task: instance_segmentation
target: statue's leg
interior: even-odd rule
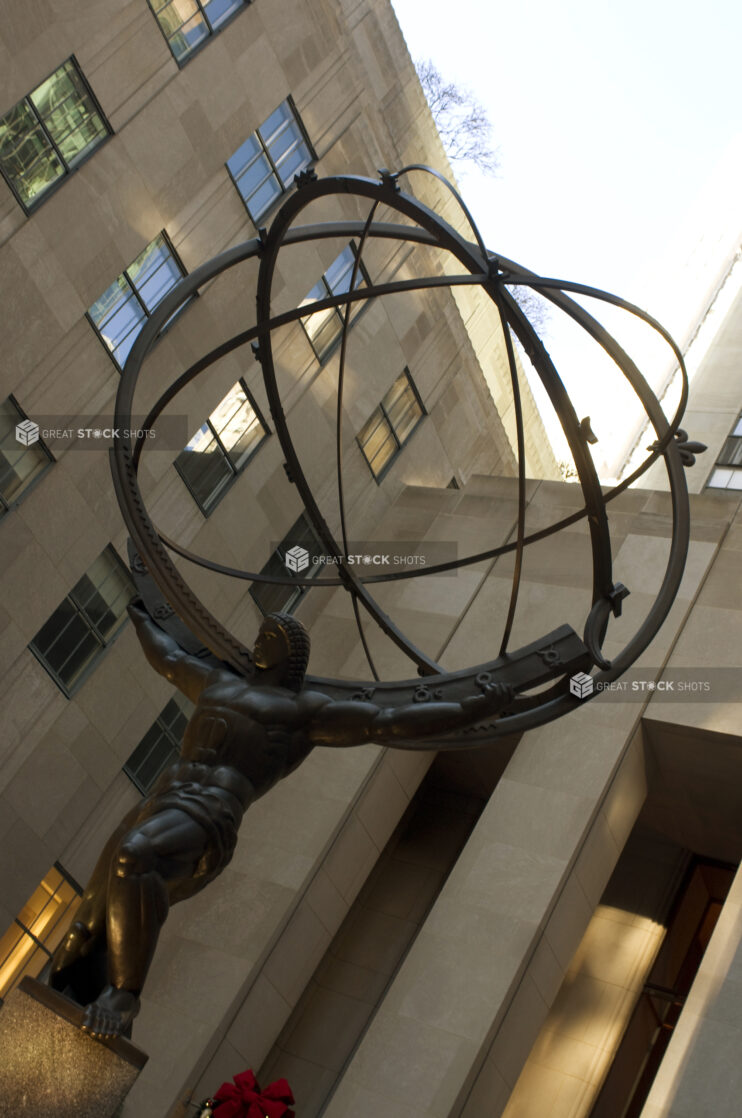
[[[106,911],[108,883],[112,859],[121,840],[135,822],[141,806],[136,804],[127,814],[107,841],[98,859],[84,892],[73,922],[52,958],[49,981],[52,986],[63,991],[69,987],[73,995],[83,1002],[92,1000],[92,996],[87,996],[78,989],[81,981],[85,987],[97,980],[94,975],[83,975],[78,962],[98,952],[105,953]],[[99,988],[105,983],[100,981]]]
[[[125,1032],[139,1009],[139,996],[155,950],[160,930],[169,910],[169,891],[171,887],[182,886],[192,875],[207,846],[208,838],[206,831],[188,815],[175,808],[169,808],[155,814],[123,835],[111,862],[108,882],[106,922],[109,985],[87,1010],[83,1027],[94,1036],[113,1036]]]

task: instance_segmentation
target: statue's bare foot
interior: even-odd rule
[[[96,1000],[86,1007],[81,1029],[96,1039],[108,1039],[124,1034],[139,1011],[140,1005],[139,998],[130,991],[107,986]]]

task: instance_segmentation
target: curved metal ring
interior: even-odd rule
[[[684,396],[688,390],[680,353],[669,335],[642,311],[608,293],[556,280],[543,280],[505,259],[482,255],[483,241],[472,223],[478,243],[475,247],[414,198],[397,190],[394,175],[380,181],[351,177],[306,181],[284,204],[266,235],[226,252],[195,271],[163,300],[142,330],[126,362],[116,402],[115,428],[128,429],[141,364],[167,319],[201,285],[227,269],[253,257],[259,257],[257,325],[228,340],[190,367],[157,401],[144,424],[147,428],[181,389],[219,357],[256,338],[275,430],[307,511],[326,549],[339,561],[337,578],[311,579],[311,585],[344,585],[389,637],[416,663],[420,674],[434,674],[445,684],[463,673],[445,673],[399,631],[368,592],[368,584],[403,577],[418,577],[514,551],[520,556],[525,545],[587,515],[593,550],[593,610],[613,594],[611,553],[605,505],[664,453],[670,478],[674,524],[673,543],[661,589],[642,626],[600,678],[614,678],[641,653],[661,624],[679,586],[688,538],[687,492],[674,437],[682,416],[684,400],[670,423],[643,377],[607,331],[563,292],[586,293],[616,304],[649,322],[673,347],[683,372]],[[276,384],[271,334],[279,326],[328,307],[346,307],[344,338],[352,303],[392,293],[460,283],[481,284],[496,304],[502,317],[516,400],[518,393],[509,329],[519,338],[547,389],[565,429],[585,499],[584,509],[528,537],[524,528],[524,479],[522,463],[522,417],[518,416],[519,470],[518,540],[465,559],[390,576],[359,577],[343,560],[348,545],[344,528],[342,549],[334,538],[314,498],[294,448]],[[506,286],[527,283],[577,320],[611,356],[636,391],[658,435],[653,451],[630,479],[603,494],[574,409],[543,345]],[[337,235],[395,238],[442,248],[457,258],[470,274],[373,285],[272,317],[271,287],[278,256],[285,245]],[[137,467],[144,443],[117,437],[111,454],[116,493],[132,537],[168,600],[193,631],[221,659],[248,675],[252,669],[249,653],[195,597],[168,554],[168,548],[199,564],[242,578],[261,579],[260,573],[237,571],[198,557],[158,534],[143,504],[137,478]],[[369,220],[294,228],[293,221],[316,198],[350,193],[373,202]],[[550,695],[540,706],[517,703],[497,721],[495,736],[548,720],[576,704],[565,694]],[[414,227],[372,223],[373,211],[380,201],[416,223]],[[472,669],[473,678],[502,664],[517,597],[516,578],[500,658]],[[341,692],[387,685],[323,681]],[[295,577],[275,580],[297,586]]]

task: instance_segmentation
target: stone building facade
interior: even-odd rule
[[[448,756],[380,749],[321,750],[247,813],[233,863],[207,891],[170,913],[134,1031],[150,1060],[123,1107],[123,1115],[179,1116],[243,1068],[291,1080],[301,1118],[582,1116],[594,1107],[668,937],[668,917],[699,864],[720,916],[647,1106],[646,1117],[696,1115],[694,1091],[708,1091],[717,1113],[732,1116],[736,1069],[713,1064],[738,1043],[734,1003],[739,884],[728,886],[740,857],[738,709],[725,691],[702,702],[678,701],[648,691],[629,703],[600,698],[563,720],[487,751]],[[9,360],[1,374],[3,476],[0,480],[2,756],[0,977],[39,971],[112,824],[136,799],[187,713],[145,662],[122,611],[127,592],[125,540],[103,446],[77,439],[29,441],[29,428],[105,428],[131,338],[176,278],[267,224],[299,169],[372,175],[381,167],[446,162],[392,9],[385,0],[103,2],[41,7],[3,21],[0,214],[0,274]],[[515,434],[506,357],[495,312],[472,288],[379,301],[355,316],[345,400],[346,493],[356,539],[451,544],[468,555],[509,537],[517,520]],[[307,538],[252,355],[238,349],[187,390],[173,410],[180,442],[144,455],[143,487],[158,526],[193,550],[257,571]],[[686,577],[672,614],[642,661],[653,681],[670,669],[739,668],[739,500],[733,491],[693,496],[693,535]],[[378,599],[413,640],[450,669],[491,658],[495,621],[506,610],[512,566],[505,556],[434,580],[384,588]],[[334,447],[338,325],[331,315],[286,328],[277,337],[277,366],[292,432],[320,502],[337,528]],[[581,523],[529,549],[513,641],[520,645],[567,621],[579,631],[591,596],[588,537]],[[142,409],[192,361],[251,322],[256,267],[211,282],[169,325],[146,364]],[[631,589],[615,641],[642,622],[672,530],[666,493],[627,493],[611,506],[616,574]],[[289,604],[312,630],[312,674],[368,677],[350,606],[340,592],[316,589]],[[579,489],[561,482],[532,398],[525,391],[529,526],[539,527],[581,507]],[[355,258],[352,244],[338,238],[292,250],[279,268],[280,309],[339,288]],[[249,642],[261,618],[260,603],[244,584],[188,573],[211,609]],[[450,268],[429,249],[371,244],[362,262],[374,280]],[[403,655],[372,629],[370,646],[390,677],[413,675]],[[739,315],[735,309],[710,360],[737,367]],[[415,179],[414,190],[456,226],[455,201],[433,182]],[[349,201],[339,212],[318,206],[316,219],[366,216]]]

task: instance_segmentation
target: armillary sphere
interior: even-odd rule
[[[642,310],[618,297],[589,286],[542,277],[487,249],[464,203],[449,183],[473,236],[467,239],[400,186],[400,179],[415,173],[438,174],[417,164],[396,172],[381,171],[378,179],[350,176],[317,177],[311,169],[297,176],[295,189],[260,236],[216,256],[186,277],[164,298],[142,329],[126,362],[116,400],[115,428],[130,432],[135,391],[146,356],[169,318],[208,281],[257,257],[257,322],[196,360],[159,398],[140,427],[146,433],[178,393],[223,356],[250,343],[260,363],[271,414],[288,469],[313,527],[332,562],[333,574],[306,579],[235,569],[198,556],[158,531],[147,512],[136,476],[147,436],[116,437],[110,454],[116,492],[133,543],[134,567],[154,581],[161,598],[158,621],[193,652],[199,648],[249,679],[254,669],[245,641],[227,630],[198,599],[173,561],[172,554],[228,577],[293,586],[342,586],[350,596],[373,679],[352,681],[307,676],[307,686],[336,698],[369,699],[389,707],[412,701],[460,700],[494,683],[503,685],[511,696],[503,713],[494,720],[430,740],[441,747],[486,745],[497,738],[543,724],[573,710],[580,701],[569,693],[568,678],[576,672],[592,673],[594,689],[619,677],[648,646],[670,609],[682,577],[689,537],[689,505],[684,469],[703,446],[689,442],[680,425],[689,386],[681,352],[666,330]],[[340,435],[347,335],[353,305],[403,292],[461,285],[480,286],[497,307],[507,348],[517,431],[519,501],[516,538],[509,543],[457,559],[416,569],[364,576],[349,562]],[[626,479],[603,493],[587,443],[593,438],[588,423],[580,421],[549,354],[512,292],[519,285],[537,291],[573,320],[604,349],[630,385],[653,426],[656,439],[642,464]],[[373,598],[374,584],[408,578],[422,578],[492,559],[514,552],[512,588],[502,636],[491,660],[457,672],[445,672],[404,635]],[[341,533],[337,539],[318,504],[290,436],[274,368],[272,334],[275,329],[331,307],[341,309],[343,320],[337,400],[337,471]],[[613,580],[611,544],[606,507],[662,456],[667,469],[672,503],[672,539],[661,585],[640,627],[610,662],[602,647],[611,617],[620,615],[622,600],[630,589]],[[592,553],[592,600],[581,636],[567,623],[517,651],[509,649],[525,547],[583,519],[587,519]],[[583,508],[530,535],[525,531],[526,491],[523,419],[513,337],[519,340],[548,393],[569,444],[584,501]],[[272,285],[282,248],[328,238],[355,239],[358,250],[347,290],[278,314],[272,314]],[[671,346],[683,379],[680,402],[669,420],[641,372],[612,335],[569,294],[585,295],[620,308],[649,324]],[[461,273],[358,285],[360,260],[368,243],[377,238],[444,249],[460,263]],[[372,620],[409,658],[418,676],[393,682],[379,681],[364,635],[361,617]],[[369,206],[367,218],[301,225],[296,220],[315,200],[349,196]],[[405,221],[375,221],[379,206]]]

